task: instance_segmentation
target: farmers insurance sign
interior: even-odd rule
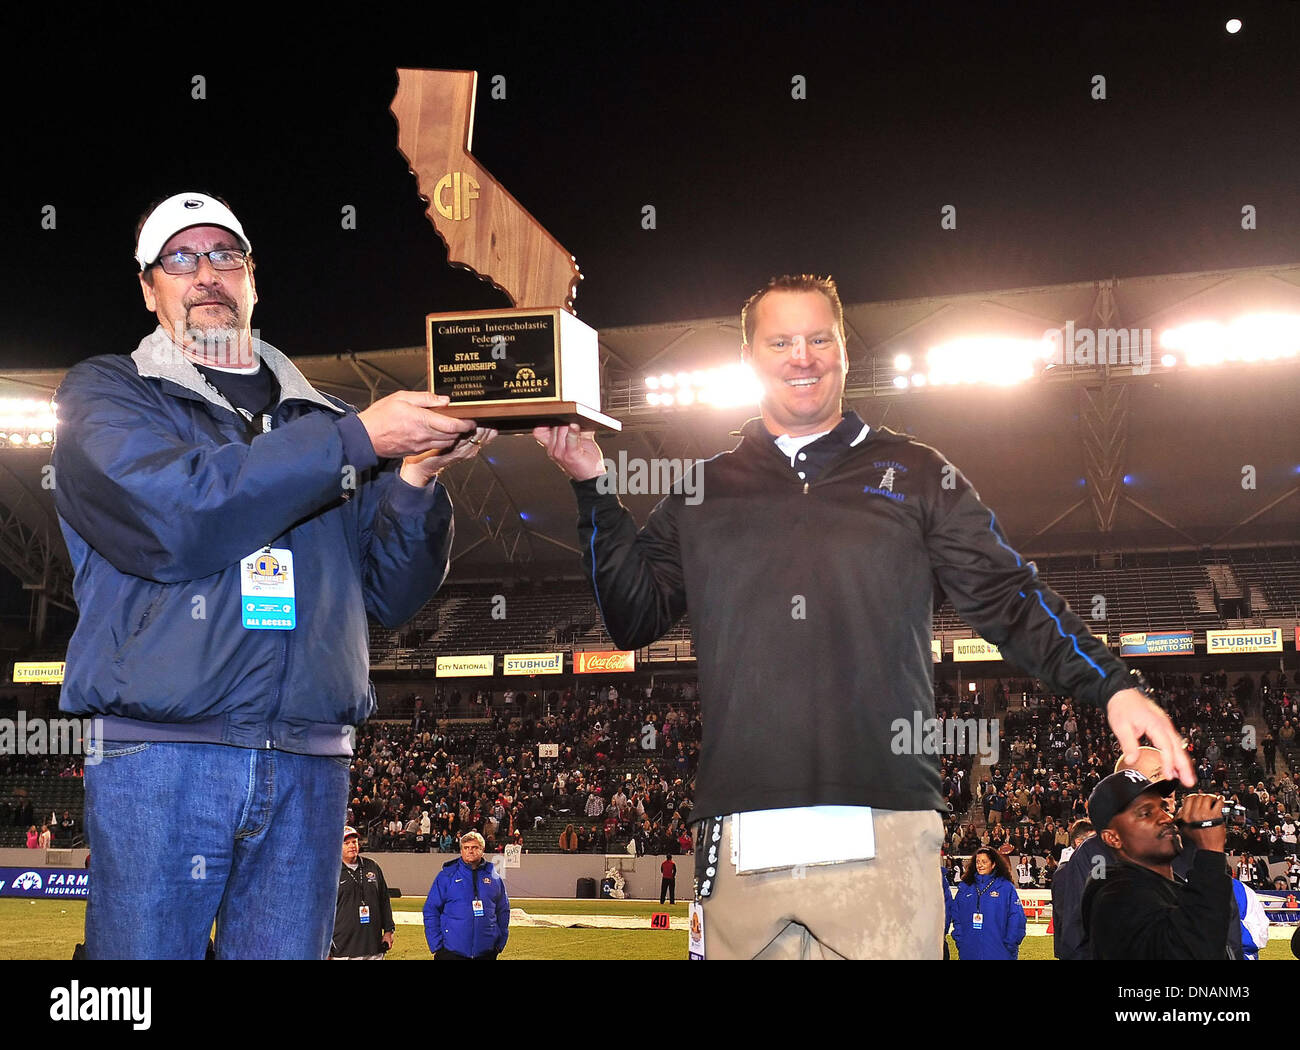
[[[87,898],[89,871],[66,868],[34,868],[0,867],[0,897],[50,898],[55,897]]]
[[[632,672],[635,668],[634,651],[580,651],[574,653],[574,674],[605,673],[621,673]]]
[[[477,655],[437,657],[435,677],[458,677],[491,676],[494,672],[494,658],[492,654]]]
[[[1282,652],[1282,635],[1281,628],[1230,630],[1207,630],[1207,654],[1230,653]]]

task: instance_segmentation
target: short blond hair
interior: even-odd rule
[[[475,831],[468,831],[460,837],[459,843],[462,847],[469,841],[476,841],[481,848],[485,848],[485,840],[482,835]]]
[[[828,301],[834,314],[836,327],[842,347],[847,342],[842,305],[834,279],[830,276],[822,277],[810,274],[792,275],[787,274],[770,278],[764,286],[750,296],[742,307],[741,324],[744,346],[752,344],[756,328],[756,309],[760,301],[772,292],[820,292]]]

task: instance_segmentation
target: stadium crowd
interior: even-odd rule
[[[351,769],[349,821],[362,832],[367,850],[426,850],[454,853],[460,833],[473,829],[484,836],[489,855],[514,842],[531,852],[681,854],[691,851],[689,823],[701,735],[700,710],[695,682],[652,687],[624,682],[543,692],[509,692],[493,701],[486,693],[437,695],[427,706],[411,694],[395,708],[414,712],[409,719],[372,721],[359,729]],[[935,702],[938,719],[998,719],[998,754],[994,766],[977,766],[977,754],[944,752],[939,763],[947,809],[945,850],[953,869],[982,845],[1010,858],[1018,886],[1049,887],[1074,821],[1086,817],[1086,799],[1097,782],[1113,768],[1118,755],[1101,710],[1047,693],[1039,682],[1001,680],[980,691],[959,693],[941,681]],[[1227,849],[1244,863],[1258,889],[1277,889],[1267,870],[1300,853],[1300,791],[1293,773],[1299,761],[1300,692],[1284,672],[1242,677],[1231,685],[1223,672],[1198,676],[1155,672],[1149,676],[1158,700],[1186,735],[1202,788],[1223,794],[1234,806]],[[76,778],[84,775],[79,757],[0,755],[0,773]],[[0,804],[0,819],[9,827],[40,829],[40,821],[24,791]],[[53,836],[70,843],[81,828],[67,812],[48,821]],[[541,744],[555,744],[556,758],[540,757]]]
[[[1019,887],[1048,887],[1069,841],[1069,829],[1075,820],[1086,819],[1086,800],[1100,779],[1113,770],[1119,755],[1101,710],[1045,693],[1033,682],[1025,690],[1026,704],[1002,717],[999,761],[975,785],[968,804],[966,781],[945,773],[945,794],[949,801],[946,849],[953,884],[964,869],[957,858],[984,846],[1021,861],[1014,867]],[[1297,828],[1300,823],[1300,794],[1290,773],[1277,774],[1277,754],[1293,759],[1296,700],[1284,673],[1272,681],[1265,675],[1256,697],[1252,681],[1245,676],[1229,691],[1226,673],[1192,675],[1152,674],[1151,683],[1159,701],[1185,733],[1202,790],[1220,793],[1234,808],[1229,824],[1228,851],[1248,859],[1252,885],[1260,889],[1279,889],[1267,866],[1285,862],[1297,854]],[[1249,716],[1253,714],[1268,727],[1262,740]]]
[[[545,694],[512,694],[504,705],[484,707],[489,723],[440,722],[418,707],[410,723],[371,722],[359,731],[352,768],[350,821],[368,836],[367,849],[452,851],[460,834],[471,829],[484,835],[488,854],[513,843],[526,847],[525,834],[562,819],[565,829],[540,846],[545,851],[608,853],[635,850],[638,855],[690,852],[691,785],[698,758],[700,735],[699,707],[692,682],[669,688],[628,687],[625,683]],[[556,757],[541,758],[540,745],[555,745]]]

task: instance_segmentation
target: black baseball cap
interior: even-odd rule
[[[1101,780],[1091,793],[1087,805],[1089,816],[1098,833],[1108,827],[1115,816],[1125,810],[1142,794],[1153,791],[1162,796],[1169,796],[1179,785],[1179,781],[1171,779],[1152,782],[1137,770],[1127,769],[1110,775]]]

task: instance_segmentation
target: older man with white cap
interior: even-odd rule
[[[258,338],[249,325],[257,298],[250,238],[225,201],[188,191],[152,205],[137,227],[136,259],[144,302],[159,324],[130,355],[93,357],[70,370],[56,396],[59,424],[53,457],[57,511],[74,567],[80,620],[69,646],[61,709],[103,724],[86,763],[86,832],[96,860],[86,929],[89,958],[202,958],[214,920],[219,958],[325,958],[333,925],[338,832],[344,818],[352,731],[376,706],[368,675],[368,618],[393,628],[409,620],[445,578],[452,536],[452,507],[437,474],[450,463],[472,456],[495,433],[436,412],[446,401],[425,392],[399,391],[360,411],[313,387],[286,355]]]
[[[385,952],[392,948],[395,936],[395,926],[388,887],[382,870],[376,862],[360,855],[359,836],[355,828],[345,825],[334,925],[329,957],[334,960],[365,961],[383,960]]]

